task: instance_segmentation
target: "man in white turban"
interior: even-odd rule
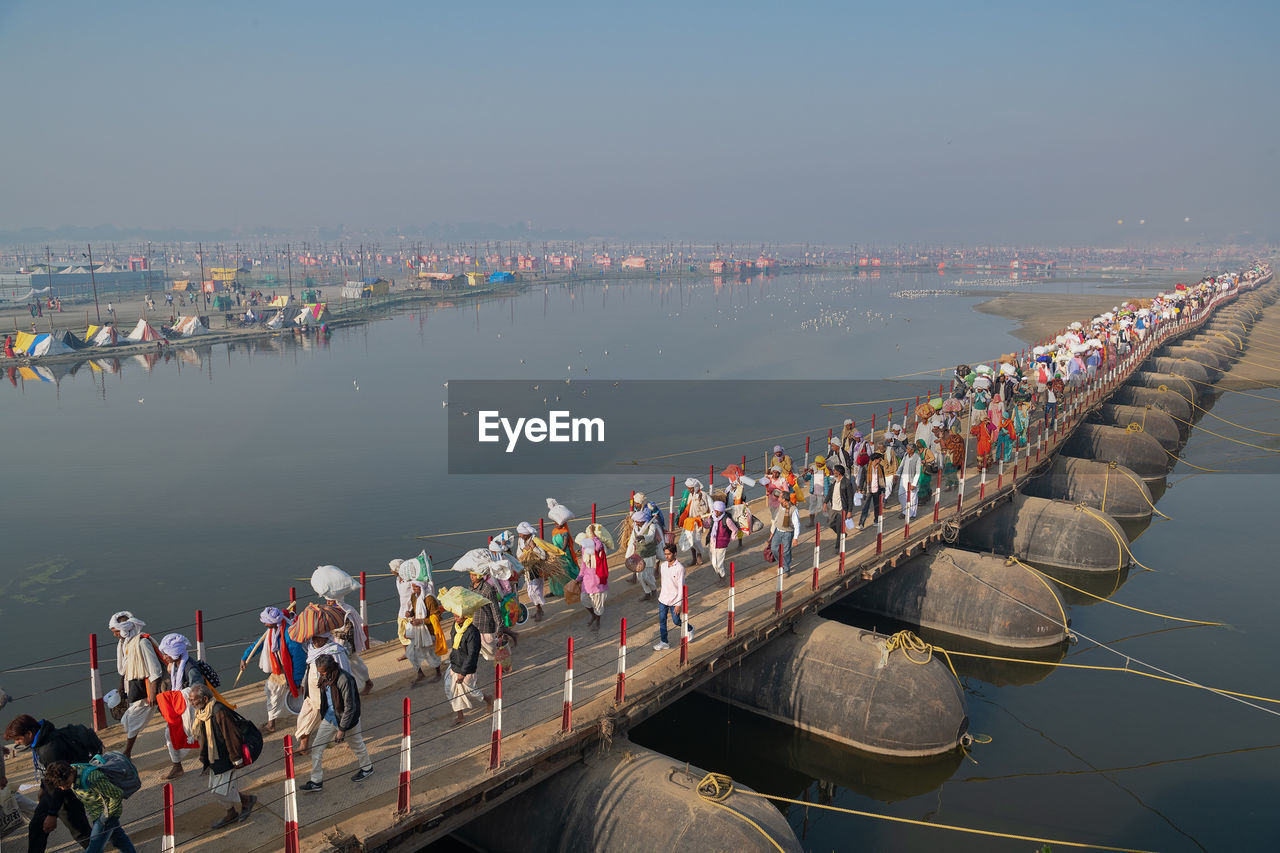
[[[361,653],[369,648],[363,620],[358,609],[344,601],[345,593],[341,595],[331,592],[326,602],[341,607],[346,614],[347,618],[343,625],[334,631],[334,639],[345,646],[350,666],[344,667],[356,680],[357,684],[363,684],[361,692],[365,696],[373,690],[373,684],[367,664],[362,660]]]
[[[516,540],[512,549],[515,555],[525,569],[526,590],[530,604],[536,608],[533,618],[535,622],[543,619],[543,608],[546,604],[544,582],[539,569],[540,562],[548,559],[550,555],[535,535],[535,529],[528,521],[521,521],[516,528]]]
[[[128,706],[121,719],[127,738],[124,755],[130,757],[137,737],[152,716],[164,671],[150,637],[141,631],[147,624],[128,611],[119,611],[110,618],[108,626],[112,634],[118,639],[117,652],[117,670],[121,678],[120,691]]]
[[[685,482],[685,489],[677,515],[677,523],[681,530],[678,548],[682,550],[687,547],[692,555],[691,565],[696,565],[700,560],[697,546],[700,538],[704,520],[711,515],[711,502],[700,481],[689,477]]]
[[[307,658],[307,647],[288,636],[289,620],[278,607],[270,606],[261,611],[260,623],[268,628],[253,645],[246,649],[240,663],[240,671],[244,671],[255,652],[261,649],[258,659],[259,668],[267,677],[265,688],[267,700],[267,721],[261,730],[268,733],[276,731],[276,721],[288,709],[287,696],[297,697],[304,687]]]

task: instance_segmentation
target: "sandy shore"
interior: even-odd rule
[[[1073,321],[1086,322],[1089,318],[1113,308],[1122,297],[1114,295],[1017,294],[1011,294],[993,298],[974,307],[977,311],[1017,321],[1020,325],[1010,333],[1028,344],[1038,344],[1044,339],[1058,333]]]

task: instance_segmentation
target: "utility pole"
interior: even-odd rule
[[[293,293],[292,271],[291,260],[291,248],[289,242],[286,245],[286,251],[288,271],[288,282],[290,299],[292,299]]]
[[[98,325],[101,325],[100,309],[96,287],[96,278],[94,274],[93,262],[91,244],[88,244],[88,255],[91,279],[94,296],[96,317],[97,315]]]
[[[48,245],[46,247],[46,270],[47,282],[50,289],[50,295],[53,295],[52,289],[51,268],[51,251]]]
[[[202,243],[198,243],[198,250],[200,265],[200,280],[197,291],[195,304],[196,310],[195,314],[198,318],[200,308],[199,304],[204,292],[204,261]]]

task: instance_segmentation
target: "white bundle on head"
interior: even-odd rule
[[[548,510],[547,514],[550,519],[558,525],[563,525],[576,516],[571,510],[559,503],[553,498],[548,498],[547,501]]]
[[[345,572],[334,565],[324,565],[316,568],[311,577],[311,585],[316,594],[323,598],[335,600],[340,600],[347,595],[358,591],[360,587],[358,582]]]

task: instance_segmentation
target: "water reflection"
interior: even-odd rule
[[[630,732],[630,737],[639,744],[692,763],[710,771],[725,773],[758,791],[802,799],[816,783],[832,797],[839,788],[885,804],[931,792],[954,774],[964,757],[960,750],[929,761],[888,760],[870,755],[696,693],[675,702]],[[688,720],[702,720],[706,725],[690,726]]]

